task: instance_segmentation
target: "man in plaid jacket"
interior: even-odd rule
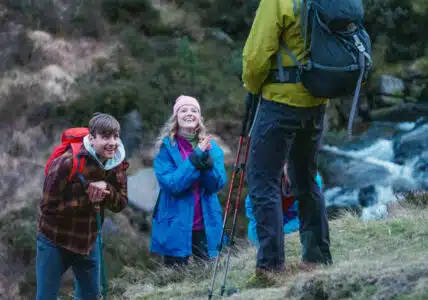
[[[40,215],[38,227],[36,268],[37,284],[37,300],[57,300],[62,275],[71,266],[79,290],[78,297],[85,300],[91,300],[99,298],[100,292],[100,250],[97,244],[98,240],[95,206],[99,206],[102,220],[104,219],[104,212],[105,208],[117,213],[124,209],[128,205],[127,190],[127,178],[126,171],[128,164],[125,160],[125,151],[119,137],[120,131],[120,125],[114,117],[106,114],[96,114],[90,121],[88,126],[89,134],[85,136],[77,156],[74,155],[71,149],[52,161],[48,169],[43,188],[43,198],[40,205]],[[73,166],[73,161],[77,158],[84,158],[84,167],[70,178],[68,178]]]

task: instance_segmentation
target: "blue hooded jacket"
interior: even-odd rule
[[[248,225],[248,238],[252,245],[254,245],[257,249],[259,245],[256,229],[256,225],[257,223],[253,213],[253,204],[248,194],[245,201],[246,215],[249,220]],[[286,216],[284,214],[284,234],[289,234],[298,230],[300,225],[298,214],[298,200],[296,199],[293,204],[289,209]],[[317,173],[316,180],[318,186],[322,191],[323,184],[322,179],[319,173]]]
[[[183,257],[192,255],[192,231],[195,201],[192,186],[195,181],[199,179],[199,186],[204,226],[207,242],[208,256],[212,258],[218,255],[218,245],[221,237],[222,225],[222,210],[216,193],[223,188],[226,182],[226,173],[224,165],[224,154],[220,147],[213,141],[211,141],[212,149],[208,151],[213,160],[213,169],[202,171],[195,168],[189,159],[183,159],[179,151],[177,143],[171,143],[170,138],[165,138],[161,148],[154,161],[154,168],[160,189],[158,199],[153,214],[151,244],[151,252],[169,256]],[[197,148],[197,154],[202,155],[201,151]]]

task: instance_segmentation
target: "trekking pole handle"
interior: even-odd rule
[[[245,136],[246,130],[247,125],[250,113],[253,103],[254,98],[255,96],[251,93],[249,92],[246,97],[245,104],[245,114],[243,120],[240,137],[241,136]]]
[[[77,173],[77,175],[83,186],[86,187],[88,186],[88,183],[87,182],[81,173]],[[94,203],[94,209],[96,213],[100,213],[101,209],[100,207],[100,203],[96,203],[95,205]]]

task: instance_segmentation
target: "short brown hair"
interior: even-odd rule
[[[90,119],[88,127],[90,134],[95,137],[97,133],[103,136],[110,136],[116,134],[120,134],[120,125],[118,121],[112,116],[108,114],[102,113],[94,113],[92,118]]]

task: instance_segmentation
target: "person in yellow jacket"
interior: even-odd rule
[[[301,240],[303,265],[322,264],[332,264],[332,259],[330,251],[329,230],[324,198],[316,182],[317,168],[317,158],[323,128],[327,99],[313,97],[301,83],[294,63],[280,44],[281,38],[300,62],[305,62],[308,53],[304,49],[304,41],[300,33],[300,14],[294,10],[299,8],[299,1],[293,4],[293,0],[261,0],[243,51],[243,80],[245,88],[255,97],[260,94],[260,100],[253,125],[248,163],[247,176],[249,195],[253,202],[254,214],[257,224],[256,228],[260,245],[257,256],[256,275],[283,271],[285,266],[283,219],[280,194],[280,184],[281,166],[287,161],[289,162],[288,171],[293,189],[292,193],[299,201],[300,236]],[[281,62],[285,68],[285,83],[280,83],[277,79],[277,51],[280,51]]]

